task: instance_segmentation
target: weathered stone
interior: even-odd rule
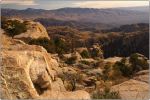
[[[128,81],[126,81],[118,85],[113,86],[111,89],[111,91],[114,91],[119,92],[119,96],[120,95],[122,99],[126,100],[133,99],[131,100],[135,99],[134,100],[140,99],[138,100],[148,100],[149,98],[149,89],[150,87],[148,86],[150,85],[144,82],[139,81],[131,79]]]
[[[5,80],[8,91],[10,91],[10,94],[11,98],[25,98],[23,99],[39,96],[38,92],[40,91],[40,89],[46,88],[50,88],[51,86],[51,82],[54,78],[54,70],[51,69],[50,65],[47,64],[45,58],[43,57],[47,55],[46,54],[36,51],[29,51],[31,52],[25,51],[3,51],[2,53],[1,51],[2,63],[2,67],[1,74],[3,75],[3,79]],[[35,87],[37,86],[40,88],[39,91],[38,90],[38,88]],[[32,94],[29,92],[32,91]],[[22,95],[22,96],[20,95],[21,93]],[[37,91],[35,90],[37,89]]]
[[[63,92],[67,90],[65,88],[63,82],[60,78],[56,78],[56,79],[52,84],[51,89],[54,91],[59,91]]]
[[[17,39],[13,39],[3,34],[1,34],[1,43],[2,45],[1,50],[7,50],[11,51],[9,50],[20,51],[34,51],[47,52],[43,47],[36,45],[30,45],[26,44],[22,41]]]
[[[67,92],[53,91],[46,91],[43,95],[42,93],[41,99],[51,99],[54,100],[52,99],[63,100],[89,100],[90,98],[90,96],[87,92],[80,90],[73,92]]]
[[[122,57],[111,57],[109,58],[108,58],[104,60],[105,62],[116,63],[117,61],[121,61],[122,59]]]
[[[37,22],[29,21],[27,21],[25,22],[27,27],[27,31],[24,33],[22,33],[18,35],[14,36],[14,38],[19,39],[24,39],[22,40],[28,39],[32,39],[45,38],[49,39],[48,33],[47,32],[44,26]]]
[[[149,70],[143,70],[141,71],[140,71],[134,75],[133,79],[144,82],[149,83]]]
[[[6,40],[2,42],[3,45],[2,50],[0,54],[2,58],[0,75],[1,83],[0,82],[1,90],[1,98],[6,99],[42,99],[47,98],[47,99],[51,98],[56,99],[76,99],[80,98],[85,99],[90,99],[90,97],[88,93],[84,91],[68,92],[63,92],[66,91],[62,82],[60,79],[58,79],[57,75],[62,72],[61,68],[60,68],[58,63],[57,60],[53,59],[50,54],[46,52],[46,50],[39,46],[36,46],[28,45],[23,42],[19,40],[16,40],[9,38],[7,36],[2,39]],[[58,92],[61,95],[57,95]],[[39,47],[41,49],[36,49]]]

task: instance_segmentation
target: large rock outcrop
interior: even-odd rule
[[[3,44],[1,53],[0,54],[2,58],[0,75],[1,83],[1,98],[4,99],[50,99],[48,98],[55,99],[90,99],[90,95],[86,92],[81,90],[80,91],[70,92],[66,91],[62,82],[57,76],[60,72],[61,74],[61,69],[57,61],[51,57],[51,55],[47,53],[45,49],[39,46],[36,46],[28,45],[23,42],[19,40],[15,40],[3,35],[3,40],[6,40],[1,43]]]
[[[18,35],[14,36],[14,38],[19,39],[25,40],[28,39],[33,39],[44,38],[48,38],[49,39],[48,33],[47,32],[44,26],[42,25],[38,22],[28,21],[23,22],[26,24],[27,30],[25,33],[22,33]]]
[[[149,75],[148,70],[146,70],[138,72],[134,78],[124,82],[120,84],[116,85],[111,88],[112,91],[115,91],[119,92],[120,95],[122,99],[127,100],[131,99],[134,100],[132,99],[137,100],[137,99],[140,100],[148,100],[150,96],[149,93],[150,87],[148,82],[149,78]]]
[[[10,50],[17,51],[34,51],[47,52],[43,47],[36,45],[29,45],[20,40],[16,39],[12,39],[12,38],[7,36],[3,34],[1,34],[1,42],[0,40],[1,44],[1,49],[2,51],[5,50],[3,51],[7,50],[12,51]]]

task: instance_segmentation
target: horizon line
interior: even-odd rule
[[[150,7],[147,5],[143,6],[145,5],[141,6],[137,6],[123,7],[112,7],[108,8],[110,7],[106,8],[94,8],[90,7],[92,8],[88,7],[90,8],[84,7],[66,7],[58,8],[54,9],[56,8],[52,9],[46,9],[42,8],[44,9],[40,8],[39,9],[37,8],[33,8],[31,7],[23,9],[11,8],[5,8],[1,7],[1,9],[7,9],[20,10],[25,10],[29,9],[42,10],[56,10],[66,8],[75,8],[88,9],[110,9],[123,8],[128,8],[141,7]]]

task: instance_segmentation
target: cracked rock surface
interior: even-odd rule
[[[59,65],[57,61],[51,57],[51,55],[47,53],[45,49],[39,46],[34,46],[28,45],[21,41],[16,40],[3,36],[2,39],[8,40],[2,42],[6,44],[2,47],[2,52],[1,50],[0,54],[2,58],[0,75],[1,83],[1,98],[4,99],[32,99],[36,98],[41,99],[50,99],[48,98],[55,99],[90,99],[90,95],[86,92],[81,90],[73,92],[69,92],[65,89],[62,81],[57,76],[57,74],[61,72],[61,68],[59,68]]]

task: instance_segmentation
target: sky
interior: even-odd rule
[[[52,9],[57,9],[67,7],[78,8],[76,7],[85,8],[109,8],[126,7],[143,6],[149,6],[149,0],[141,1],[120,1],[122,0],[118,1],[108,1],[104,0],[106,1],[94,0],[96,1],[92,0],[2,0],[1,3],[2,4],[1,7],[4,8],[22,9],[30,8],[41,9],[51,10]]]

